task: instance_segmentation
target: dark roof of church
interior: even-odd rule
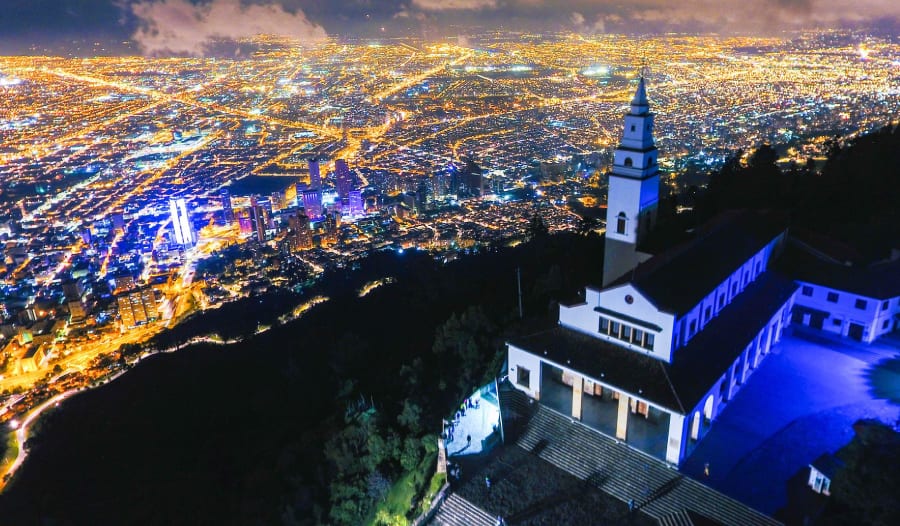
[[[798,287],[790,280],[771,272],[764,272],[715,317],[709,324],[684,347],[674,351],[674,360],[670,364],[641,352],[629,350],[607,341],[561,326],[535,334],[511,340],[509,344],[613,386],[677,413],[685,414],[694,408],[771,318],[793,295]]]
[[[775,263],[775,267],[785,274],[802,281],[864,296],[883,300],[900,296],[900,259],[867,265],[847,265],[831,260],[827,260],[825,256],[815,254],[815,249],[806,244],[792,241],[787,244],[783,253]]]
[[[781,214],[753,211],[731,211],[718,216],[698,231],[693,239],[660,253],[614,281],[611,286],[631,283],[649,299],[657,308],[680,316],[688,312],[744,263],[785,230],[786,222]]]

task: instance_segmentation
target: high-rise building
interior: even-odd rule
[[[266,240],[267,218],[266,208],[261,204],[256,196],[252,196],[250,200],[251,205],[249,210],[252,227],[256,234],[258,242],[263,242]]]
[[[328,243],[333,244],[337,243],[339,238],[340,215],[338,212],[326,211],[325,216],[325,238]]]
[[[319,160],[320,159],[313,157],[308,160],[309,170],[309,180],[310,178],[309,187],[312,189],[321,190],[322,184],[320,169]]]
[[[123,233],[125,230],[125,224],[124,215],[122,211],[114,211],[111,215],[111,220],[114,230],[118,233]]]
[[[241,234],[248,234],[254,232],[254,227],[250,217],[250,213],[249,208],[240,208],[237,213],[236,216],[239,226]]]
[[[602,281],[604,286],[619,278],[649,256],[638,251],[639,244],[655,224],[659,194],[658,153],[652,135],[653,130],[654,114],[650,112],[644,80],[642,76],[632,101],[629,113],[625,115],[625,123],[622,141],[614,153],[613,167],[609,180],[604,267]]]
[[[303,206],[308,217],[312,220],[320,220],[323,214],[322,199],[322,193],[321,189],[310,189],[303,191],[302,196]]]
[[[196,245],[197,238],[184,198],[170,199],[170,214],[174,232],[175,242],[180,245],[190,247]]]
[[[301,212],[297,215],[291,215],[288,220],[289,228],[288,239],[291,250],[309,249],[313,246],[312,232],[309,219],[305,214]]]
[[[341,200],[349,199],[349,193],[352,189],[353,183],[353,178],[347,163],[344,159],[337,159],[335,162],[335,167],[336,189]]]
[[[353,217],[358,217],[363,216],[365,212],[362,198],[361,191],[357,190],[351,190],[349,194],[349,198],[350,214]]]
[[[434,173],[432,183],[433,194],[435,199],[442,199],[446,195],[447,191],[447,180],[448,178],[446,172],[442,171],[437,171],[439,172]]]
[[[229,190],[223,188],[220,191],[220,196],[222,204],[223,213],[224,219],[226,223],[231,223],[235,218],[233,209]]]

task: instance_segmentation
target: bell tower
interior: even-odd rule
[[[624,118],[625,123],[622,141],[614,153],[613,167],[609,177],[607,219],[603,277],[603,287],[607,285],[633,269],[643,258],[636,248],[655,224],[659,195],[658,152],[653,139],[654,114],[650,112],[644,77],[641,76],[629,111]]]

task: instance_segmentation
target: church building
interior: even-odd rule
[[[653,139],[653,118],[647,98],[645,82],[641,77],[626,120],[621,145],[616,149],[609,183],[607,227],[602,286],[585,288],[583,302],[561,306],[557,328],[508,341],[509,382],[534,400],[668,463],[679,465],[702,439],[715,419],[779,341],[789,321],[798,286],[794,282],[770,270],[770,265],[785,245],[786,223],[772,214],[750,211],[725,213],[697,230],[692,240],[653,255],[643,244],[656,222],[659,193],[658,152]]]

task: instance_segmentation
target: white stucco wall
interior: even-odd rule
[[[666,454],[666,461],[676,465],[680,464],[682,457],[684,441],[687,435],[687,430],[685,426],[688,421],[683,415],[670,413],[669,431]]]
[[[509,379],[512,385],[518,389],[525,392],[529,397],[540,400],[540,386],[541,364],[541,359],[508,343],[508,369]],[[526,385],[520,385],[519,381],[520,368],[523,367],[529,370],[529,380]]]
[[[607,289],[599,293],[599,306],[624,315],[638,319],[661,328],[660,333],[624,320],[622,322],[654,335],[655,340],[652,352],[640,346],[624,342],[599,333],[599,312],[594,330],[602,338],[629,349],[656,357],[667,362],[671,361],[671,347],[675,315],[661,311],[636,289],[630,283],[616,287]],[[605,317],[616,319],[614,315],[604,315]],[[629,296],[632,301],[629,305],[627,300]]]
[[[796,304],[817,310],[828,312],[829,316],[824,321],[823,330],[847,337],[851,322],[864,326],[863,341],[868,343],[880,336],[893,330],[894,316],[900,313],[900,296],[886,300],[873,298],[798,280],[800,289],[796,296]],[[830,292],[838,295],[837,302],[831,302],[827,299]],[[866,302],[865,308],[861,309],[856,307],[856,300],[862,300]],[[804,286],[812,290],[810,296],[803,293],[811,290],[805,290]]]
[[[669,362],[671,354],[672,330],[674,321],[674,315],[660,311],[632,286],[627,284],[597,292],[592,289],[586,289],[586,301],[580,304],[567,306],[560,305],[559,323],[564,326],[602,340],[608,341],[623,348],[650,355]],[[611,320],[617,321],[654,335],[655,342],[652,352],[639,345],[628,343],[599,332],[599,322],[601,315]],[[658,332],[609,314],[602,314],[595,311],[597,306],[658,326],[663,330]],[[630,296],[633,301],[630,305],[625,299]]]

